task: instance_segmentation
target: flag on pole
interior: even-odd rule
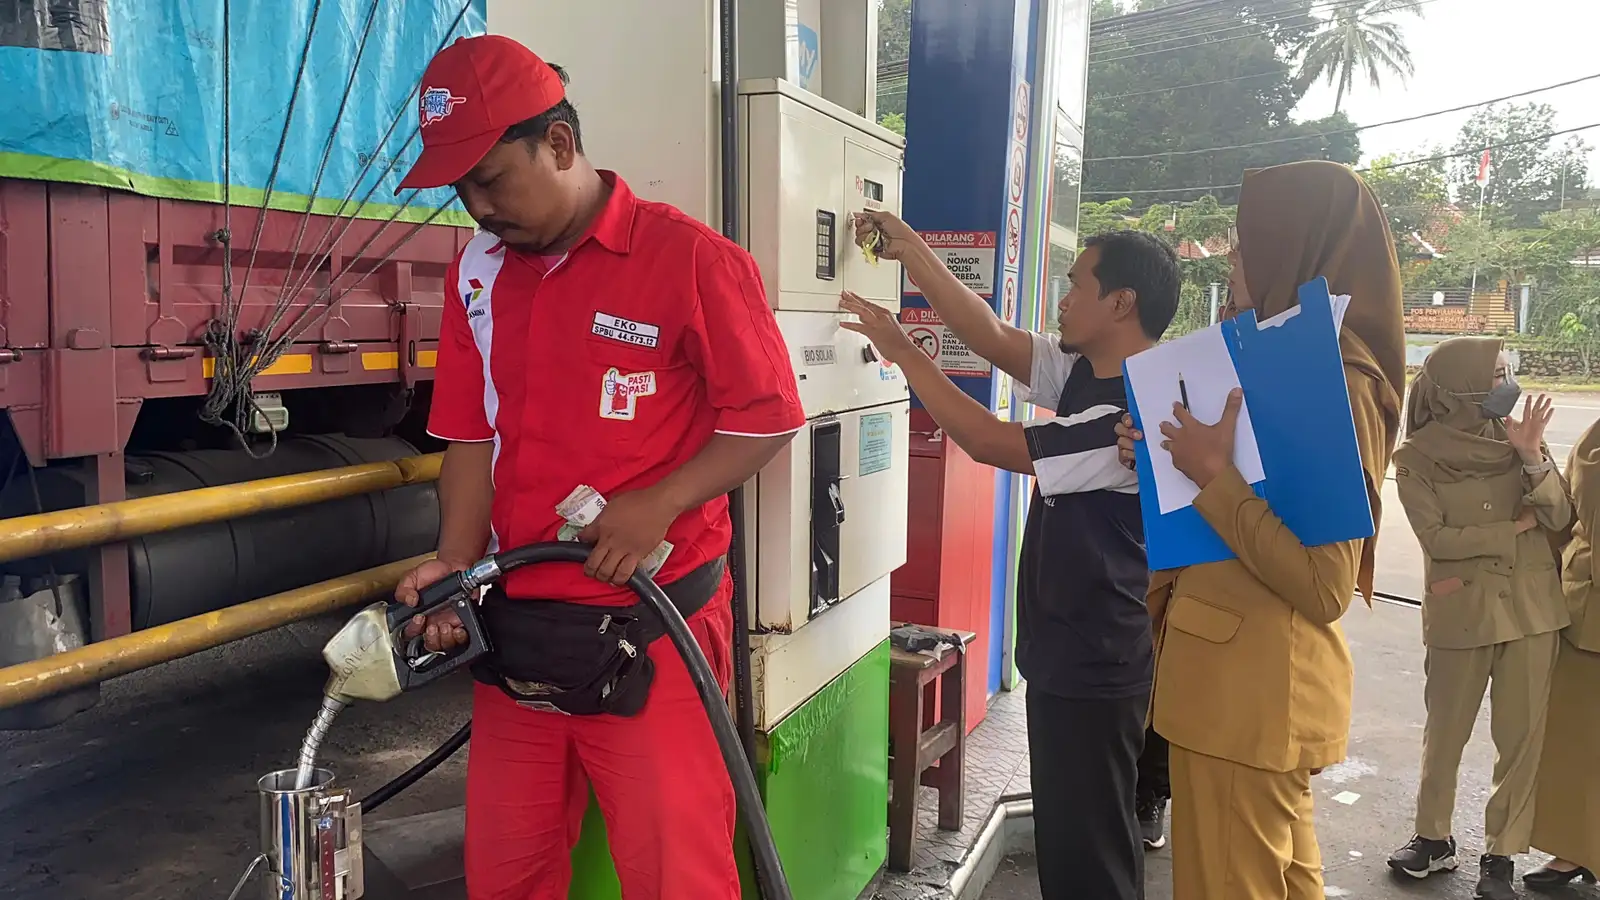
[[[1486,185],[1490,176],[1491,150],[1485,149],[1481,155],[1477,175],[1475,181],[1480,187]]]

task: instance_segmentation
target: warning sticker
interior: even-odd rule
[[[967,287],[980,296],[987,298],[994,294],[996,232],[950,231],[919,232],[923,239],[948,268]],[[906,294],[921,295],[920,289],[908,282]]]
[[[991,371],[990,363],[978,356],[945,327],[938,315],[933,309],[905,307],[901,309],[901,327],[910,339],[927,355],[938,364],[942,372],[948,376],[987,377]]]
[[[1008,205],[1008,210],[1006,224],[1006,243],[1005,266],[1015,268],[1019,265],[1021,246],[1021,207],[1013,203]]]

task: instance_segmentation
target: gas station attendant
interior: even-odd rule
[[[420,85],[422,152],[401,188],[452,187],[481,229],[449,268],[429,432],[449,443],[438,484],[442,517],[437,558],[408,575],[395,594],[415,606],[418,589],[498,548],[555,540],[564,522],[556,509],[580,485],[596,490],[608,504],[577,536],[596,545],[584,566],[545,565],[516,570],[482,605],[495,647],[487,666],[477,667],[467,788],[466,874],[472,900],[566,900],[571,875],[570,856],[593,785],[625,899],[734,900],[741,894],[733,853],[735,797],[705,713],[678,653],[626,613],[637,599],[623,584],[664,539],[672,548],[655,579],[685,616],[725,691],[731,665],[731,584],[724,565],[732,533],[725,494],[755,475],[805,423],[793,371],[753,259],[738,246],[671,206],[641,200],[616,173],[595,170],[584,155],[578,115],[565,96],[565,75],[510,38],[486,36],[459,40],[433,58]],[[408,629],[431,649],[452,649],[466,638],[452,614],[416,618]]]

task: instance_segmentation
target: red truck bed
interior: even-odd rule
[[[206,394],[210,361],[205,359],[200,337],[220,308],[223,252],[215,236],[224,224],[220,205],[156,199],[96,187],[0,178],[0,408],[7,409],[31,461],[120,453],[145,400]],[[254,384],[265,391],[376,383],[412,383],[431,379],[447,264],[471,236],[471,229],[428,225],[353,290],[347,288],[415,227],[401,221],[389,226],[360,259],[353,255],[384,223],[362,220],[352,225],[296,304],[296,311],[334,278],[341,287],[331,297],[332,310]],[[299,213],[269,211],[259,242],[254,241],[257,209],[235,206],[232,219],[235,284],[243,283],[253,243],[258,249],[239,319],[242,331],[262,325],[284,286],[302,219]],[[295,273],[324,245],[330,217],[313,216],[307,225]]]

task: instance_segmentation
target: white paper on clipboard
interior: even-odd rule
[[[1161,446],[1164,439],[1159,427],[1162,422],[1177,422],[1172,407],[1181,401],[1186,390],[1190,412],[1202,423],[1213,424],[1221,420],[1229,392],[1242,386],[1219,324],[1157,346],[1128,358],[1126,365],[1130,386],[1141,415],[1141,423],[1151,461],[1159,509],[1163,515],[1191,505],[1200,489],[1173,465],[1171,454]],[[1265,477],[1247,400],[1241,406],[1235,437],[1234,464],[1247,482],[1255,485]],[[1180,390],[1180,377],[1185,389]]]

